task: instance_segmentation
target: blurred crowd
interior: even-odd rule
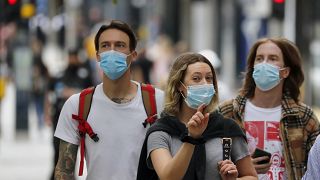
[[[54,133],[58,121],[60,112],[66,100],[73,94],[78,93],[85,88],[102,84],[103,73],[97,61],[97,53],[94,46],[94,37],[101,24],[108,24],[111,19],[117,19],[126,20],[133,25],[139,40],[137,50],[138,56],[130,67],[131,79],[138,82],[151,84],[164,91],[167,86],[169,75],[174,59],[184,52],[195,51],[207,58],[215,69],[219,88],[219,102],[235,97],[236,89],[242,84],[236,80],[241,79],[237,73],[245,69],[246,65],[243,59],[252,43],[260,37],[267,35],[266,21],[269,17],[257,17],[243,13],[239,19],[244,22],[240,28],[234,31],[245,31],[237,38],[232,38],[239,40],[239,44],[233,43],[230,33],[219,36],[210,33],[207,41],[212,41],[215,37],[219,45],[209,42],[199,42],[207,37],[205,35],[200,38],[201,32],[207,33],[206,28],[202,31],[195,29],[205,22],[198,18],[194,24],[174,25],[174,18],[167,20],[173,29],[162,30],[165,26],[165,17],[176,15],[171,11],[180,3],[162,3],[168,5],[155,10],[160,12],[154,12],[155,16],[147,17],[151,14],[148,10],[148,6],[158,4],[154,2],[144,3],[144,1],[132,1],[130,5],[120,1],[107,1],[103,3],[99,1],[77,1],[65,2],[61,0],[53,2],[37,0],[37,3],[44,6],[35,6],[35,12],[27,18],[12,19],[0,13],[0,138],[1,136],[1,122],[6,112],[3,111],[3,100],[8,93],[8,87],[13,85],[15,92],[15,120],[15,128],[17,132],[25,132],[29,130],[28,126],[30,107],[34,107],[36,113],[38,130],[42,131],[45,127],[50,127]],[[229,24],[217,20],[219,27],[216,33],[228,32]],[[59,140],[54,137],[53,142],[54,152],[54,165],[58,159],[58,153]],[[220,1],[216,0],[207,4],[223,7],[228,11],[228,1]],[[310,101],[311,97],[320,97],[307,87],[306,91],[302,88],[302,97],[312,91],[306,99]],[[241,7],[247,1],[239,1],[235,9]],[[225,81],[223,75],[229,75],[233,81]],[[191,30],[181,31],[186,25],[190,25]],[[306,62],[305,67],[312,66],[312,60]],[[191,11],[196,11],[200,6],[195,4]],[[130,16],[141,17],[139,22]],[[309,74],[306,73],[306,82],[309,83]],[[198,33],[199,37],[192,34],[192,30]],[[193,15],[190,19],[204,16]],[[219,11],[221,20],[224,12]],[[137,10],[142,9],[142,3],[146,4],[143,10]],[[183,37],[191,35],[186,41]],[[311,57],[320,57],[317,49],[318,56],[309,55]],[[310,85],[311,88],[318,87],[318,85]],[[118,14],[125,10],[129,13]],[[170,11],[169,15],[165,15],[166,10]],[[181,22],[187,22],[181,16]],[[177,39],[177,33],[183,34]],[[234,45],[223,49],[223,46]],[[102,3],[106,8],[99,7]],[[191,43],[192,38],[198,39]],[[314,108],[316,114],[320,111]],[[319,47],[320,42],[314,46]],[[50,10],[50,5],[55,8]],[[222,41],[228,40],[229,44]],[[181,8],[181,14],[183,14],[183,8]],[[91,5],[87,9],[86,5]],[[222,30],[222,26],[227,28]],[[234,52],[229,52],[231,48]]]

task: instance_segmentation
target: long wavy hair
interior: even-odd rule
[[[284,65],[290,68],[290,72],[288,77],[284,80],[283,93],[287,93],[291,97],[297,102],[299,101],[300,91],[300,87],[304,80],[304,76],[303,71],[301,65],[302,60],[299,49],[297,47],[294,43],[284,38],[264,38],[257,41],[251,48],[247,58],[247,68],[243,85],[240,90],[240,94],[248,98],[253,98],[256,85],[254,81],[252,76],[254,68],[254,62],[256,57],[256,53],[259,46],[267,42],[271,42],[277,45],[280,49],[283,55]]]
[[[188,66],[197,62],[201,62],[205,63],[209,65],[213,75],[213,83],[215,91],[215,94],[212,99],[209,105],[205,108],[204,112],[212,112],[217,108],[218,102],[218,88],[215,70],[210,62],[210,61],[200,54],[194,53],[185,53],[180,55],[180,56],[176,58],[169,74],[169,78],[167,83],[167,87],[165,91],[165,103],[164,112],[168,114],[173,116],[177,115],[182,104],[184,100],[180,92],[179,91],[179,86],[181,85],[180,81],[183,82]]]

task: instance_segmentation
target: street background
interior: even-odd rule
[[[139,38],[138,49],[139,57],[132,67],[133,75],[132,79],[153,84],[160,88],[165,88],[167,76],[172,62],[177,55],[188,51],[197,52],[205,50],[213,57],[212,61],[218,73],[220,91],[222,100],[232,98],[240,87],[246,65],[246,58],[249,49],[256,40],[262,37],[284,37],[296,43],[301,52],[305,77],[301,99],[315,110],[319,118],[320,96],[320,45],[320,0],[87,0],[0,0],[0,176],[1,180],[15,180],[26,179],[39,180],[50,179],[53,166],[53,129],[51,111],[46,112],[46,102],[56,108],[56,100],[59,95],[58,83],[50,89],[51,80],[60,78],[67,68],[68,64],[68,51],[76,49],[81,62],[89,64],[93,73],[93,81],[96,85],[101,82],[99,69],[95,60],[95,52],[93,42],[94,36],[101,24],[106,23],[113,19],[123,20],[132,26]]]

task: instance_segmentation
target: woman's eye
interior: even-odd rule
[[[208,80],[206,81],[212,82],[213,81],[213,77],[211,76],[210,76],[206,78]]]

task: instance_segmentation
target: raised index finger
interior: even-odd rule
[[[197,109],[197,111],[201,112],[202,114],[203,112],[203,111],[206,106],[205,104],[201,104]]]

